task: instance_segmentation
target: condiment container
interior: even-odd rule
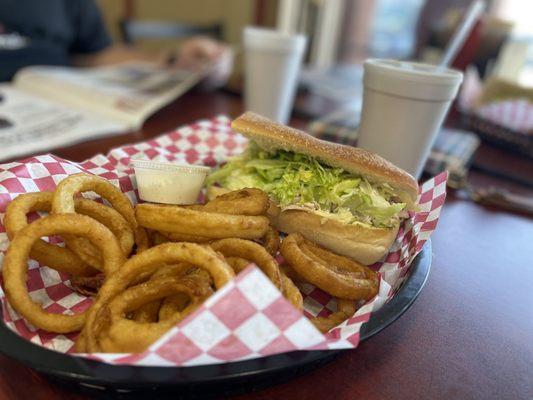
[[[161,162],[146,160],[132,159],[131,164],[134,169],[140,198],[145,201],[166,204],[192,204],[196,202],[205,179],[211,168],[203,166],[176,164],[168,162]]]

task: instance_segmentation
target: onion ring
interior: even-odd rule
[[[337,298],[337,304],[338,310],[326,317],[316,317],[310,318],[311,323],[317,328],[320,332],[325,333],[336,327],[346,320],[352,317],[357,309],[356,303],[351,300]]]
[[[185,209],[194,211],[233,215],[248,216],[260,216],[265,214],[269,206],[269,199],[265,192],[258,189],[248,188],[225,193],[204,205],[195,204],[181,207]],[[194,234],[161,231],[159,233],[172,241],[181,242],[206,243],[214,239],[213,237],[205,236]],[[270,254],[275,254],[279,248],[279,233],[270,226],[261,240],[264,244]]]
[[[309,256],[304,250],[308,241],[300,234],[294,233],[287,236],[283,241],[281,245],[281,253],[284,258],[297,273],[305,280],[336,297],[352,300],[358,300],[363,299],[368,300],[376,295],[378,290],[379,281],[376,273],[369,268],[362,266],[364,273],[364,278],[362,278],[359,272],[348,271],[335,266],[329,266],[326,261],[320,262]]]
[[[267,212],[269,205],[269,199],[267,194],[260,189],[250,188],[244,188],[246,189],[237,190],[225,193],[215,198],[204,205],[197,205],[185,206],[185,208],[200,211],[219,213],[225,214],[255,216],[263,215]]]
[[[87,239],[75,237],[71,235],[64,235],[63,239],[68,246],[65,248],[40,240],[36,242],[30,253],[30,257],[51,268],[79,276],[87,276],[94,275],[97,270],[101,270],[103,265],[99,252]],[[104,225],[113,232],[118,239],[127,257],[133,245],[133,232],[122,216],[113,209],[97,202],[82,198],[75,198],[75,212],[91,217]],[[35,211],[50,212],[53,196],[53,192],[34,192],[20,195],[8,205],[5,222],[8,237],[13,238],[18,231],[28,225],[26,215],[31,212]]]
[[[134,237],[133,230],[125,219],[114,209],[99,203],[95,201],[81,198],[75,200],[75,208],[76,212],[91,217],[106,226],[117,238],[125,257],[128,257],[134,245]],[[64,240],[68,248],[72,250],[78,257],[91,266],[96,269],[101,270],[103,263],[101,254],[87,239],[70,235],[65,235]]]
[[[190,298],[184,294],[180,293],[175,295],[166,297],[162,302],[158,316],[160,321],[172,318],[174,314],[179,313],[184,317],[191,311],[188,307],[190,302]],[[212,282],[211,277],[203,270],[195,267],[188,270],[184,276],[187,279],[194,279],[200,284],[211,294],[213,293],[211,286]]]
[[[30,252],[30,258],[36,260],[41,264],[61,272],[83,276],[93,275],[97,272],[81,260],[77,255],[67,248],[52,244],[41,239],[36,241]],[[53,196],[53,192],[37,192],[21,194],[11,201],[7,207],[4,222],[5,228],[10,241],[14,238],[17,233],[28,225],[27,218],[27,214],[35,211],[50,212],[51,208],[51,203]]]
[[[265,214],[270,220],[272,225],[277,226],[277,220],[281,212],[280,207],[273,200],[269,198],[269,202],[268,207]],[[207,201],[211,202],[215,199],[225,194],[229,194],[229,190],[225,188],[214,186],[210,186],[207,190],[206,195]]]
[[[160,308],[163,303],[162,299],[153,302],[147,303],[142,306],[133,312],[133,320],[137,322],[157,322]],[[192,267],[191,265],[183,263],[168,265],[164,265],[154,272],[148,280],[149,281],[160,278],[171,277],[180,277],[185,275]]]
[[[17,233],[11,242],[4,259],[2,271],[6,296],[13,308],[30,322],[37,327],[51,332],[64,333],[72,332],[81,329],[86,318],[87,312],[74,315],[63,315],[50,313],[42,309],[41,305],[34,302],[29,295],[26,284],[28,267],[27,262],[32,247],[40,237],[58,234],[69,234],[86,237],[102,252],[105,261],[104,268],[104,274],[111,275],[121,267],[124,261],[124,257],[117,240],[110,230],[103,225],[89,217],[75,214],[69,215],[51,215],[42,218],[25,227]]]
[[[367,276],[369,268],[349,258],[338,255],[327,250],[310,241],[306,241],[302,247],[305,253],[316,261],[324,263],[329,267],[353,272],[359,277],[363,278]]]
[[[178,206],[170,206],[144,203],[137,205],[135,210],[138,223],[143,227],[160,231],[184,234],[190,234],[218,239],[231,237],[235,237],[247,239],[258,239],[265,235],[268,228],[268,218],[261,216],[249,216],[233,215],[198,211],[186,209]]]
[[[165,278],[150,281],[127,289],[113,298],[105,308],[108,315],[108,325],[101,330],[98,340],[101,352],[124,353],[137,353],[143,351],[191,312],[198,308],[212,292],[198,282],[191,279],[173,278]],[[182,313],[176,313],[169,318],[163,321],[148,323],[141,323],[127,319],[123,316],[141,305],[147,300],[153,302],[168,296],[182,293],[191,299],[190,303]]]
[[[281,271],[281,277],[283,285],[283,290],[282,292],[284,296],[295,308],[299,310],[303,310],[303,297],[301,293],[298,288],[290,278]]]
[[[69,176],[63,180],[58,184],[54,193],[52,204],[52,212],[56,214],[65,213],[74,213],[75,209],[74,198],[75,194],[87,191],[92,191],[108,201],[115,210],[119,212],[122,216],[130,225],[134,231],[135,241],[137,247],[143,250],[148,246],[146,231],[139,229],[132,204],[125,194],[105,179],[97,176],[84,173],[78,173]]]
[[[211,276],[217,289],[223,286],[234,277],[234,273],[230,266],[210,248],[201,245],[189,243],[165,243],[147,250],[130,258],[118,271],[107,278],[92,306],[89,310],[84,328],[84,343],[80,343],[78,348],[91,352],[98,351],[99,346],[97,337],[104,324],[105,312],[101,311],[107,303],[120,293],[124,291],[130,284],[144,275],[152,275],[163,264],[184,263],[194,265],[207,271]]]
[[[290,278],[281,272],[279,266],[274,258],[267,252],[265,248],[254,242],[240,239],[222,239],[211,243],[210,245],[214,250],[223,254],[226,260],[236,273],[240,272],[252,263],[256,264],[282,293],[293,306],[300,310],[303,308],[303,299],[301,294]]]
[[[323,333],[327,332],[337,326],[348,318],[352,317],[356,310],[355,301],[336,298],[338,310],[326,317],[315,317],[309,318],[314,325]],[[281,272],[292,280],[300,285],[307,282],[291,268],[290,265],[285,264],[280,266]],[[293,284],[297,290],[297,286]]]
[[[145,304],[133,313],[133,320],[137,322],[156,322],[167,318],[172,314],[177,311],[182,311],[183,307],[176,311],[177,305],[186,302],[190,299],[186,296],[184,301],[182,296],[176,294],[165,299]],[[210,275],[205,271],[184,263],[165,265],[153,273],[149,280],[172,277],[184,277],[203,280],[207,287],[211,287],[212,281]],[[180,301],[175,298],[182,298]]]
[[[227,257],[237,257],[242,258],[256,264],[281,292],[283,289],[279,267],[274,258],[260,245],[251,241],[240,239],[230,238],[228,239],[222,239],[210,243],[211,248]]]

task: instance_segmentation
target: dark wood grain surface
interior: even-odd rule
[[[533,392],[533,221],[530,217],[479,206],[452,192],[448,197],[438,228],[433,237],[433,266],[428,283],[411,309],[399,320],[380,334],[362,343],[358,349],[347,352],[326,366],[283,384],[240,396],[239,399],[457,399],[532,399]],[[145,140],[181,124],[218,114],[237,115],[243,110],[238,97],[222,93],[206,94],[195,92],[186,95],[151,118],[140,131],[59,149],[54,154],[79,161],[118,145]],[[85,399],[91,396],[49,381],[21,365],[0,355],[0,399]],[[533,190],[512,184],[480,172],[473,172],[471,178],[474,184],[504,186],[533,198]],[[479,161],[496,169],[501,160],[513,159],[513,155],[493,148],[482,151]],[[533,162],[521,160],[516,173],[533,175]],[[293,125],[304,126],[306,121],[293,119]],[[509,162],[505,162],[505,173],[513,172]]]

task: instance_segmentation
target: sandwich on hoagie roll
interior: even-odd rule
[[[243,154],[233,158],[207,178],[207,185],[211,187],[210,193],[253,187],[265,191],[270,197],[274,206],[270,213],[273,225],[279,230],[286,233],[298,232],[308,239],[325,247],[338,254],[347,256],[368,265],[377,261],[387,253],[397,234],[401,219],[407,216],[407,211],[416,209],[418,184],[412,176],[376,154],[363,149],[319,140],[301,131],[274,122],[248,111],[232,122],[232,128],[250,140],[247,148]]]

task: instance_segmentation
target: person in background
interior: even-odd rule
[[[0,81],[10,81],[19,69],[32,65],[55,65],[87,67],[106,65],[135,60],[149,61],[170,67],[174,66],[182,68],[197,69],[209,63],[210,67],[204,83],[204,87],[213,88],[223,85],[231,73],[233,58],[231,49],[221,43],[206,37],[193,37],[184,41],[179,51],[156,54],[150,54],[128,46],[112,44],[100,12],[94,0],[0,0]]]

